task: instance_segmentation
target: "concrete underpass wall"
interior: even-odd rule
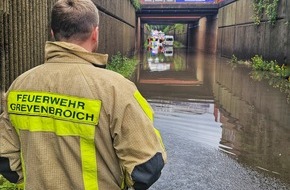
[[[189,47],[194,49],[199,50],[210,53],[216,53],[217,45],[217,20],[216,16],[212,16],[208,17],[204,17],[199,20],[197,24],[193,24],[189,25],[188,32],[188,45]]]
[[[135,10],[129,0],[116,0],[112,1],[104,0],[93,0],[99,9],[100,13],[100,39],[99,48],[98,52],[103,53],[108,53],[110,56],[116,54],[119,50],[123,54],[128,54],[132,53],[135,49],[136,35],[136,17]]]
[[[56,0],[0,0],[0,104],[0,114],[2,111],[2,103],[3,95],[15,78],[24,72],[44,62],[44,50],[45,42],[51,38],[50,33],[50,15],[51,9]],[[135,21],[135,10],[129,0],[116,0],[112,1],[104,0],[93,0],[100,11],[100,31],[99,48],[98,52],[103,53],[108,53],[110,57],[119,51],[124,54],[128,54],[134,50],[135,46]]]
[[[218,18],[218,51],[222,56],[230,58],[234,55],[241,59],[249,59],[256,55],[262,55],[265,59],[276,60],[281,64],[289,62],[290,56],[290,29],[289,17],[290,3],[285,0],[280,0],[278,15],[278,20],[274,26],[273,26],[264,18],[259,26],[255,25],[252,16],[254,15],[252,5],[253,0],[243,0],[241,1],[237,1],[219,9]]]
[[[50,34],[49,25],[49,15],[52,6],[56,0],[14,0],[1,0],[0,3],[0,104],[0,114],[2,110],[2,101],[3,95],[15,78],[24,72],[42,63],[44,59],[44,48],[46,40],[48,39]]]

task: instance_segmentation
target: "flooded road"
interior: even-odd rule
[[[251,78],[248,68],[242,67],[233,68],[228,64],[229,60],[198,52],[191,52],[184,50],[169,49],[166,53],[153,54],[147,51],[141,58],[142,62],[137,72],[136,85],[155,111],[155,126],[161,131],[168,154],[168,162],[160,179],[151,189],[169,190],[214,189],[246,189],[290,189],[290,106],[287,102],[287,95],[280,90],[269,85],[268,81],[256,81]]]

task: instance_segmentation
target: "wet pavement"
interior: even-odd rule
[[[290,189],[290,115],[290,105],[287,101],[287,95],[279,88],[273,88],[267,80],[257,81],[249,73],[249,69],[241,66],[234,68],[228,64],[229,60],[198,52],[189,52],[185,50],[174,50],[171,55],[145,53],[137,73],[136,84],[141,92],[150,103],[155,112],[155,127],[160,130],[168,153],[168,162],[164,169],[161,178],[149,189],[156,190],[216,190],[255,190]]]

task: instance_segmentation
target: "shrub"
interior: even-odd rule
[[[7,181],[4,177],[0,175],[0,190],[16,190],[18,189],[16,184],[13,184]]]
[[[263,70],[264,62],[262,56],[255,55],[252,59],[251,57],[252,62],[252,66],[254,70]]]
[[[107,69],[117,72],[124,76],[125,78],[130,79],[132,76],[135,70],[135,68],[138,62],[135,58],[131,58],[131,59],[124,56],[119,52],[115,55],[113,55],[110,61],[107,66]]]
[[[263,60],[262,56],[255,55],[251,60],[252,60],[252,66],[254,70],[259,71],[257,70],[264,71],[268,71],[272,73],[273,75],[278,76],[284,78],[290,77],[289,76],[289,72],[285,66],[284,65],[280,66],[279,65],[276,60],[267,61]]]
[[[184,48],[185,47],[182,43],[178,41],[174,41],[173,43],[173,47],[176,48]]]

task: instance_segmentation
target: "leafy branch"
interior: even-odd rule
[[[130,0],[132,5],[133,5],[136,10],[142,9],[141,8],[141,4],[139,0]]]
[[[261,22],[261,20],[265,14],[267,17],[269,21],[272,25],[275,25],[278,15],[278,9],[279,1],[281,0],[253,0],[253,4],[252,5],[254,13],[253,18],[256,25],[259,25]]]

